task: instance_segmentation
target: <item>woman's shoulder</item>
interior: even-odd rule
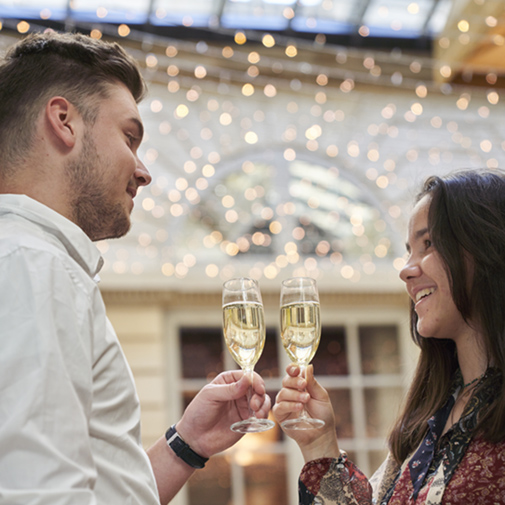
[[[461,503],[461,498],[466,503],[475,503],[474,498],[482,500],[483,495],[493,499],[490,503],[505,503],[505,442],[492,443],[477,435],[471,441],[463,458],[454,473],[444,495],[444,500],[448,503]],[[489,503],[482,501],[478,503]],[[451,501],[452,497],[456,501]]]
[[[500,461],[503,466],[502,470],[505,476],[505,465],[502,464],[505,462],[505,441],[495,443],[487,440],[482,435],[477,435],[472,440],[469,445],[465,455],[465,460],[469,459],[472,465],[477,464],[479,459],[483,465],[487,462],[490,462],[496,459]]]

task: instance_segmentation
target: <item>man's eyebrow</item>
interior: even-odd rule
[[[417,240],[418,240],[424,236],[425,234],[429,232],[429,230],[426,226],[426,228],[423,228],[415,232],[414,237],[414,241]],[[410,245],[407,241],[405,244],[405,245],[407,252],[410,252]]]
[[[130,121],[134,123],[138,131],[138,136],[140,140],[143,138],[144,132],[144,128],[142,123],[139,119],[135,117],[131,117],[130,120]]]

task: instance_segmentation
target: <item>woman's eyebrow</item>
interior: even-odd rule
[[[415,232],[414,237],[414,241],[418,240],[424,236],[429,231],[427,227],[425,228],[423,228]],[[405,245],[407,252],[410,252],[410,245],[407,241],[405,244]]]

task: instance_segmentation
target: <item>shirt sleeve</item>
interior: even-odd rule
[[[90,314],[89,301],[72,270],[71,260],[49,251],[20,247],[5,254],[0,254],[0,505],[17,503],[27,505],[96,505],[93,489],[96,478],[96,471],[90,447],[88,427],[91,410],[92,364]]]
[[[342,453],[338,459],[328,458],[322,458],[308,462],[303,468],[299,480],[299,499],[300,505],[312,505],[316,503],[323,503],[327,505],[372,505],[372,489],[365,475],[348,459],[346,454]]]

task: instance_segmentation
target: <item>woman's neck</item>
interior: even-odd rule
[[[456,340],[457,353],[459,366],[463,377],[463,383],[468,384],[485,373],[490,364],[484,348],[483,340],[480,334],[475,331]]]

